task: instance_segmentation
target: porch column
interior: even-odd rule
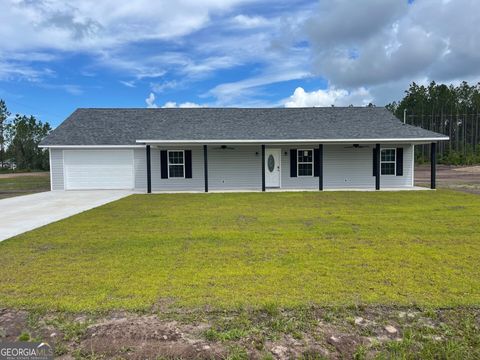
[[[381,157],[381,153],[380,144],[377,143],[376,146],[376,160],[375,158],[376,164],[375,184],[375,186],[376,190],[380,190],[380,182],[381,168],[380,170],[381,165],[380,161]]]
[[[436,189],[436,143],[431,143],[431,185],[431,189]]]
[[[318,150],[319,158],[319,191],[323,191],[323,144],[319,144],[319,152]]]
[[[205,145],[203,146],[204,156],[204,173],[205,189],[206,194],[208,191],[208,160],[207,145]]]
[[[150,145],[146,145],[146,161],[147,179],[147,193],[151,193],[151,150]]]
[[[265,145],[261,145],[261,161],[262,179],[262,190],[264,193],[265,189]]]

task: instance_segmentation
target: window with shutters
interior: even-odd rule
[[[301,149],[297,150],[297,172],[299,177],[302,176],[313,176],[313,150],[311,149]]]
[[[185,159],[183,150],[168,150],[168,172],[169,178],[185,178]]]
[[[381,152],[381,156],[380,160],[381,166],[381,175],[395,175],[396,173],[396,149],[392,148],[390,149],[382,149]]]

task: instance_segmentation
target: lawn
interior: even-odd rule
[[[313,304],[321,306],[356,305],[411,305],[440,307],[480,305],[480,197],[446,190],[406,192],[331,192],[134,195],[19,236],[0,243],[0,307],[77,311],[119,310],[147,310],[154,306],[237,309],[244,307],[259,308],[267,306],[295,307]]]
[[[50,177],[48,172],[43,173],[30,173],[0,174],[0,199],[10,197],[45,191],[50,191]]]

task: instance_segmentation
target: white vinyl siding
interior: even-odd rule
[[[134,169],[135,187],[134,185],[135,190],[143,191],[147,191],[147,181],[146,158],[146,148],[139,148],[134,150]]]
[[[64,179],[63,156],[63,149],[50,149],[50,168],[51,186],[51,190],[64,190]]]
[[[405,144],[401,145],[382,145],[381,148],[396,148],[403,147],[403,176],[381,175],[381,188],[407,188],[413,186],[414,163],[413,158],[414,145]]]
[[[228,146],[234,149],[221,149],[217,146],[211,145],[208,149],[209,190],[261,190],[262,184],[262,159],[260,146],[250,146],[234,145]]]
[[[83,182],[84,186],[74,188],[116,188],[115,182],[117,177],[131,188],[141,191],[146,191],[147,185],[146,160],[146,148],[131,149],[50,149],[52,190],[63,190],[67,181],[65,175],[74,178],[79,177],[74,182]],[[204,191],[204,168],[203,147],[198,145],[181,147],[176,145],[165,147],[151,147],[151,172],[153,192],[172,191]],[[222,149],[216,145],[208,145],[208,158],[209,190],[247,190],[260,191],[262,186],[261,145],[229,145],[232,149]],[[347,145],[323,145],[324,159],[324,189],[375,189],[375,179],[373,175],[373,165],[372,150],[375,144],[365,144],[363,148],[352,148]],[[180,178],[161,179],[160,168],[160,149],[165,150],[192,150],[192,179]],[[303,144],[275,145],[266,147],[281,149],[281,189],[300,189],[311,190],[318,189],[320,178],[313,176],[304,176],[290,177],[290,149],[309,149],[313,147]],[[403,147],[403,176],[381,176],[381,188],[408,188],[413,186],[413,145],[407,144],[382,145],[382,148],[394,148]],[[87,163],[92,162],[92,167],[86,164],[88,169],[76,174],[69,170],[68,153],[84,154],[90,152]],[[115,170],[116,158],[122,158],[123,170]],[[66,162],[64,166],[64,154],[67,154]],[[106,181],[108,186],[101,185]],[[99,181],[103,176],[104,180]]]
[[[324,145],[324,189],[338,189],[353,188],[358,189],[375,187],[375,178],[373,175],[373,150],[374,145],[361,145],[366,147],[353,148],[347,144],[345,145]]]
[[[103,149],[101,150],[64,150],[64,168],[65,188],[69,190],[110,189],[134,189],[134,161],[133,150],[121,149],[109,150]]]
[[[281,149],[282,174],[281,175],[281,189],[318,189],[318,177],[308,176],[290,177],[290,149],[299,149],[306,148],[305,144],[295,144],[287,146],[282,146]]]
[[[171,191],[204,191],[204,170],[203,147],[198,145],[196,146],[186,146],[182,148],[178,146],[170,147],[151,147],[151,166],[152,188],[152,192]],[[192,151],[192,178],[172,178],[162,179],[161,177],[160,164],[160,150],[177,150],[179,149]]]

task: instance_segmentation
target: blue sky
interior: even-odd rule
[[[480,2],[473,0],[368,0],[360,1],[336,0],[322,1],[186,0],[170,1],[90,0],[76,1],[42,0],[34,1],[0,0],[0,95],[13,113],[32,114],[56,126],[77,107],[121,107],[230,106],[253,107],[366,105],[370,102],[380,105],[400,99],[405,88],[413,81],[424,84],[432,80],[440,82],[478,81],[480,73],[480,39],[478,25],[480,18]]]

